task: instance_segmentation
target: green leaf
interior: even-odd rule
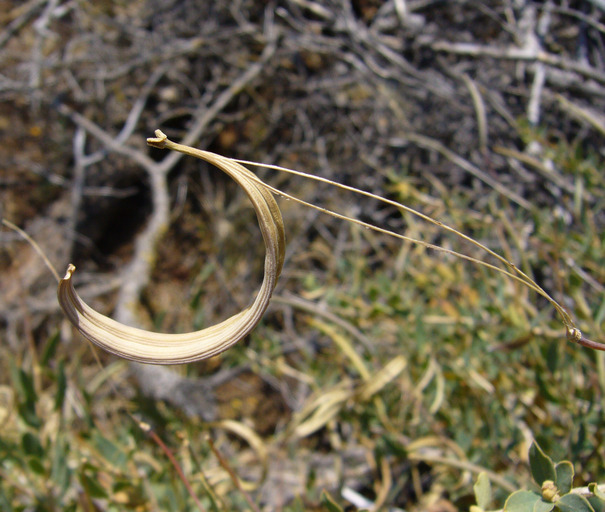
[[[593,482],[588,485],[589,491],[595,495],[595,497],[596,497],[604,501],[605,501],[605,493],[600,490],[598,484]]]
[[[392,455],[404,458],[407,457],[408,453],[405,447],[402,443],[401,440],[390,435],[385,435],[379,439],[384,443],[385,447],[385,452]]]
[[[126,466],[128,459],[126,453],[115,444],[96,431],[95,431],[90,439],[92,443],[103,457],[111,464],[115,467],[122,469]]]
[[[559,366],[559,357],[560,345],[555,343],[547,345],[546,359],[547,367],[551,373],[555,373]],[[539,373],[536,375],[540,375]]]
[[[293,512],[304,512],[306,511],[306,507],[302,500],[300,496],[297,496],[294,500],[294,501],[290,503],[289,508]]]
[[[571,446],[571,453],[580,453],[585,447],[587,443],[587,437],[586,430],[584,422],[579,422],[579,424],[576,435],[577,439]]]
[[[558,509],[562,512],[595,512],[594,508],[590,504],[587,499],[582,496],[578,494],[565,494],[556,504]]]
[[[551,458],[544,453],[538,444],[534,441],[531,446],[529,452],[529,460],[531,473],[536,483],[541,486],[544,481],[548,480],[555,481],[556,477],[555,466]]]
[[[32,456],[27,458],[27,464],[30,470],[34,473],[41,476],[46,476],[46,470],[39,457]]]
[[[592,496],[587,498],[590,504],[596,512],[605,512],[605,500],[598,498],[600,497],[594,496]]]
[[[40,359],[40,364],[45,367],[48,366],[48,363],[54,356],[60,340],[60,330],[57,330],[49,339],[46,343],[43,349]]]
[[[491,493],[491,485],[490,481],[485,472],[481,472],[478,476],[477,480],[473,487],[475,496],[476,502],[479,508],[483,509],[487,509],[490,504],[492,498]]]
[[[558,488],[561,496],[567,494],[571,491],[573,485],[574,469],[572,464],[568,461],[561,461],[555,465],[556,478],[555,482]]]
[[[58,364],[56,377],[57,385],[57,389],[55,397],[55,402],[54,406],[55,410],[60,410],[62,407],[64,402],[66,389],[67,385],[67,381],[64,369],[64,362],[62,359]]]
[[[34,402],[25,402],[23,403],[19,403],[17,407],[18,414],[25,423],[30,426],[37,429],[43,424],[40,419],[37,415]]]
[[[63,436],[60,433],[54,444],[54,451],[51,464],[51,473],[50,477],[59,490],[59,496],[61,499],[69,487],[71,472],[68,463],[67,457],[69,448]]]
[[[516,491],[508,497],[505,503],[504,510],[506,512],[533,512],[535,504],[543,500],[540,495],[534,492],[528,491]]]
[[[560,401],[557,396],[552,393],[549,385],[544,382],[543,376],[539,373],[535,375],[540,392],[540,396],[542,396],[551,402],[557,403]],[[555,347],[556,344],[552,344],[551,346]]]
[[[7,512],[13,512],[13,509],[11,504],[9,500],[5,494],[4,495],[4,490],[1,486],[0,489],[0,510]]]
[[[326,490],[322,490],[321,499],[322,504],[328,512],[344,512],[341,506],[336,503],[331,496]]]
[[[18,413],[22,420],[28,425],[35,428],[39,428],[42,423],[36,412],[36,407],[37,397],[33,382],[33,378],[22,369],[11,364],[11,375],[14,386],[17,392],[18,401],[17,408]]]
[[[21,443],[22,448],[25,454],[30,456],[34,456],[40,459],[44,454],[44,450],[37,436],[36,436],[31,433],[27,432],[22,436]]]
[[[34,383],[33,376],[29,374],[22,369],[18,369],[17,374],[18,384],[18,388],[22,396],[23,401],[36,403],[37,399],[37,395],[35,389]]]
[[[555,507],[555,504],[547,501],[541,500],[535,503],[533,511],[536,512],[548,512],[552,511]]]
[[[90,498],[107,498],[108,495],[104,488],[99,484],[97,480],[82,472],[80,475],[80,481],[82,486]]]

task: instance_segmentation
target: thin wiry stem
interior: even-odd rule
[[[185,486],[188,493],[195,503],[197,507],[201,512],[205,512],[206,510],[195,493],[190,483],[172,452],[159,436],[155,433],[149,424],[136,420],[133,416],[133,419],[137,424],[141,430],[149,436],[161,449],[168,458],[176,471],[180,479]]]
[[[568,330],[574,329],[575,325],[572,319],[565,309],[531,278],[510,261],[469,236],[431,217],[403,204],[351,186],[341,184],[325,178],[283,167],[236,159],[240,163],[284,172],[321,182],[338,188],[362,195],[395,207],[418,217],[446,231],[450,232],[481,249],[505,265],[515,273],[510,272],[481,260],[423,241],[411,238],[406,236],[315,205],[292,196],[280,190],[265,184],[263,185],[276,194],[340,219],[346,220],[381,233],[414,243],[473,262],[503,274],[527,286],[549,300],[562,317],[564,323]],[[263,183],[259,178],[259,183]]]
[[[362,195],[395,207],[400,210],[410,213],[446,231],[450,232],[481,249],[508,267],[512,272],[503,269],[489,263],[461,253],[420,240],[412,238],[336,212],[303,200],[282,191],[263,182],[260,178],[256,178],[258,182],[275,194],[326,214],[399,239],[413,243],[475,263],[489,269],[500,273],[526,286],[539,294],[549,301],[560,315],[566,328],[568,340],[588,348],[605,351],[605,344],[586,338],[576,326],[571,316],[557,301],[516,265],[478,241],[448,225],[401,203],[377,195],[367,191],[333,181],[326,178],[284,167],[239,159],[233,159],[238,163],[285,172],[297,176],[313,180],[351,192]]]
[[[61,279],[57,271],[52,264],[44,252],[38,244],[26,232],[11,222],[6,219],[2,219],[2,224],[16,232],[26,240],[34,249],[37,253],[43,260],[46,265],[57,281],[59,283]]]

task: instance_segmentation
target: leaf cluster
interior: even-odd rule
[[[566,460],[555,463],[542,449],[537,443],[533,442],[529,451],[529,462],[532,478],[539,487],[539,491],[527,490],[518,490],[512,493],[506,500],[503,512],[601,512],[605,511],[605,495],[596,483],[591,483],[585,488],[583,494],[573,487],[574,479],[574,471],[573,464]],[[474,491],[477,505],[472,505],[469,512],[486,512],[492,501],[492,495],[490,481],[485,473],[481,473],[474,487]]]

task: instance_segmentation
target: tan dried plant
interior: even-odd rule
[[[264,276],[260,289],[251,305],[245,309],[220,323],[196,332],[177,334],[161,334],[124,325],[94,310],[79,297],[72,284],[72,276],[76,266],[70,264],[58,287],[58,297],[60,305],[70,321],[82,335],[100,347],[123,358],[141,362],[159,364],[176,364],[204,360],[228,349],[251,332],[258,323],[268,306],[282,269],[285,251],[285,230],[280,210],[273,195],[278,195],[333,216],[402,240],[411,242],[470,261],[500,273],[524,285],[546,298],[558,312],[565,327],[568,340],[596,350],[605,350],[605,345],[585,338],[565,309],[534,281],[511,262],[474,239],[443,223],[402,204],[353,187],[343,185],[324,178],[282,167],[232,159],[171,141],[158,129],[155,137],[147,139],[148,144],[154,147],[173,150],[204,160],[222,170],[244,189],[255,210],[266,249]],[[247,164],[286,172],[311,179],[377,200],[419,217],[424,220],[473,244],[501,262],[507,268],[502,268],[482,260],[423,241],[419,240],[334,212],[292,196],[265,183],[242,164]]]

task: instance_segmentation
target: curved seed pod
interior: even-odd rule
[[[257,325],[266,309],[282,269],[285,252],[285,233],[281,213],[273,196],[248,169],[228,158],[172,142],[158,129],[155,137],[148,139],[148,144],[160,148],[172,149],[209,162],[227,174],[244,189],[255,210],[266,249],[264,276],[261,286],[254,301],[249,307],[218,324],[195,332],[180,334],[161,334],[127,326],[97,312],[85,303],[76,293],[71,278],[76,266],[70,264],[58,287],[58,300],[65,314],[81,334],[100,347],[121,357],[139,362],[159,364],[178,364],[206,359],[226,350],[243,338]]]

